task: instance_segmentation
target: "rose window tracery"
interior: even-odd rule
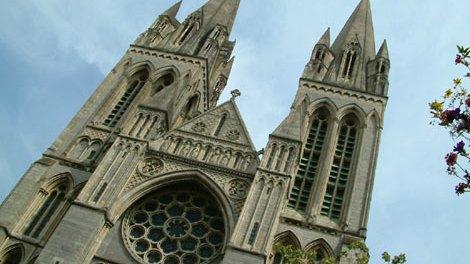
[[[141,200],[128,210],[123,221],[122,230],[123,238],[127,248],[133,257],[140,263],[173,263],[178,264],[209,263],[220,256],[225,240],[225,226],[222,214],[212,198],[207,195],[205,191],[198,190],[193,187],[174,188],[152,194]]]

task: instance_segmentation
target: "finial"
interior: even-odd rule
[[[231,91],[231,96],[232,94],[231,100],[233,100],[237,97],[241,96],[241,92],[237,89]]]

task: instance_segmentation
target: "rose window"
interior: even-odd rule
[[[126,214],[122,228],[123,236],[126,246],[133,257],[141,263],[184,264],[209,263],[219,256],[225,240],[225,227],[222,215],[213,198],[208,197],[203,191],[198,191],[192,185],[192,188],[178,188],[152,194],[136,203]]]

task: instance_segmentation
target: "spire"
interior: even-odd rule
[[[328,28],[318,42],[317,45],[322,44],[328,47],[330,46],[330,29],[328,26]]]
[[[378,52],[376,57],[379,58],[389,59],[389,56],[387,42],[388,41],[384,40]]]
[[[365,62],[375,57],[375,45],[374,34],[370,2],[369,0],[361,0],[361,1],[351,16],[348,20],[335,41],[332,46],[332,50],[336,55],[341,54],[342,50],[353,40],[357,40],[361,47],[363,52]]]
[[[171,18],[175,18],[180,8],[182,1],[183,0],[180,0],[168,9],[161,15],[165,15]]]
[[[230,33],[239,7],[240,0],[209,0],[202,8],[204,17],[203,22],[207,28],[208,25],[210,30],[218,24],[228,27],[227,28],[228,33]]]

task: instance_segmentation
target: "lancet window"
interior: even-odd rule
[[[115,127],[126,111],[128,109],[135,98],[147,81],[149,76],[148,70],[142,70],[133,75],[128,82],[129,84],[125,92],[120,99],[106,119],[103,124],[109,127]]]
[[[294,185],[289,198],[288,206],[297,210],[304,212],[306,211],[309,198],[313,188],[313,184],[318,172],[320,159],[324,146],[328,125],[328,120],[329,114],[327,110],[322,108],[315,112],[301,158],[297,175],[295,178]]]
[[[57,218],[61,215],[60,211],[64,206],[66,202],[66,196],[68,192],[68,186],[67,181],[61,181],[60,183],[46,191],[47,190],[43,190],[41,194],[45,196],[37,198],[39,199],[37,207],[38,209],[31,218],[26,227],[23,234],[32,238],[39,239],[46,233],[46,228],[53,220]]]
[[[327,216],[333,220],[338,220],[342,213],[345,196],[348,181],[351,175],[353,156],[356,145],[358,130],[358,120],[353,114],[349,114],[343,118],[343,119],[340,123],[339,133],[333,160],[331,167],[326,190],[323,201],[321,212],[321,214]]]
[[[198,30],[199,25],[197,21],[194,21],[198,19],[196,18],[190,18],[190,19],[186,24],[183,29],[182,33],[177,42],[178,45],[180,45],[184,43],[187,39],[192,36],[195,31]]]
[[[16,246],[8,251],[4,256],[0,256],[0,264],[20,264],[22,260],[23,254],[22,250],[20,246]]]
[[[155,87],[154,94],[158,93],[159,92],[165,88],[173,84],[175,80],[175,76],[171,72],[167,72],[169,73],[166,73],[160,77],[159,77],[155,83]]]

